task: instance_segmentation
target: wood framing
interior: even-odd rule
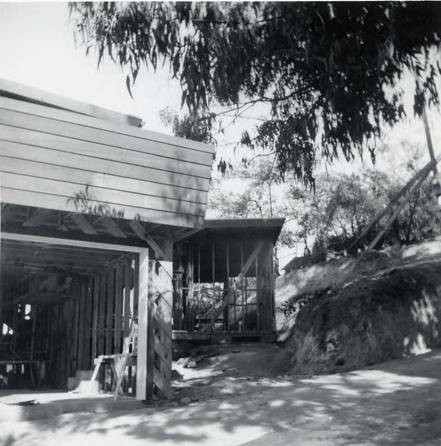
[[[164,254],[168,258],[157,260],[153,254],[150,258],[148,246],[138,247],[110,244],[95,243],[77,240],[63,239],[8,233],[2,233],[2,239],[9,241],[47,244],[45,251],[58,253],[56,246],[93,248],[105,252],[117,251],[127,253],[111,262],[107,268],[77,281],[74,291],[66,290],[64,300],[57,300],[55,320],[57,325],[50,328],[54,334],[65,330],[67,343],[60,344],[61,349],[54,348],[51,354],[57,370],[56,378],[59,385],[78,370],[86,370],[93,367],[94,358],[126,355],[115,365],[108,361],[115,376],[113,386],[119,391],[123,385],[126,367],[133,368],[136,363],[136,387],[136,398],[140,400],[150,400],[156,397],[171,397],[171,349],[172,329],[171,324],[172,280],[171,241],[164,245]],[[95,377],[106,380],[106,373],[96,369]],[[54,280],[47,280],[38,285],[43,289]],[[22,302],[29,302],[28,298],[24,297]],[[64,285],[61,283],[58,287],[61,291]],[[135,358],[129,361],[129,356]]]
[[[243,220],[222,220],[208,221],[205,228],[175,244],[174,255],[174,278],[173,323],[175,339],[190,339],[201,340],[201,335],[207,339],[213,339],[225,335],[225,339],[236,337],[256,336],[260,339],[273,339],[275,331],[273,249],[284,220],[274,219],[263,220],[253,219]]]
[[[237,283],[240,283],[248,272],[253,264],[255,263],[262,248],[264,244],[262,241],[258,241],[252,252],[241,269],[236,279]],[[232,299],[234,294],[234,288],[232,287],[226,292],[221,306],[215,310],[211,316],[211,320],[209,329],[213,329],[214,324],[216,320],[225,309],[229,305],[232,303]],[[214,260],[214,254],[213,257]]]

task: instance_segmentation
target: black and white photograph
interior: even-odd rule
[[[86,2],[0,1],[0,446],[441,446],[441,1],[148,1]]]

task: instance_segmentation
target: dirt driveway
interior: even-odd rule
[[[441,445],[441,350],[417,357],[393,361],[374,367],[348,373],[310,377],[271,377],[271,366],[265,352],[258,349],[223,353],[185,374],[175,401],[156,407],[147,407],[129,411],[121,410],[68,413],[32,421],[0,422],[0,446],[23,445],[71,445],[80,446],[104,444],[109,445],[157,445],[166,446],[205,445],[209,446],[250,444],[255,446],[304,445]],[[265,376],[254,366],[259,362],[264,366]],[[245,361],[248,367],[241,367]]]

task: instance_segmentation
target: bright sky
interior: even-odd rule
[[[140,117],[146,122],[146,127],[152,130],[170,133],[170,129],[165,128],[160,121],[159,111],[167,106],[178,109],[180,105],[180,89],[177,83],[170,80],[166,72],[150,73],[142,72],[133,91],[135,99],[130,98],[125,85],[125,76],[121,69],[108,60],[97,69],[96,58],[94,53],[86,57],[84,48],[75,48],[73,29],[69,22],[67,3],[0,3],[0,77],[23,83],[76,99]]]

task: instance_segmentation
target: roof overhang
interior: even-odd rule
[[[193,240],[199,239],[203,237],[208,238],[213,237],[217,238],[227,234],[231,237],[242,238],[252,238],[265,237],[269,238],[275,243],[279,236],[285,221],[285,218],[252,218],[250,219],[239,218],[235,219],[206,219],[203,228],[193,234],[189,233],[187,238]]]

